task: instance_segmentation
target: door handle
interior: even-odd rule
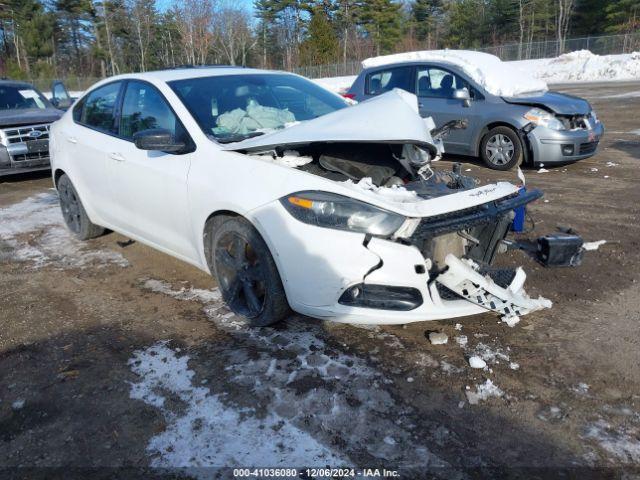
[[[77,143],[77,139],[74,137],[67,137],[67,141],[70,143],[75,144]]]
[[[121,162],[125,161],[125,159],[121,154],[116,152],[113,152],[109,154],[109,158],[110,158],[116,161]]]

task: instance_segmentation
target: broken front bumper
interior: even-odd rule
[[[431,259],[426,259],[416,246],[378,238],[365,239],[365,235],[312,226],[295,220],[277,201],[252,212],[252,220],[269,246],[279,271],[290,306],[297,312],[318,318],[351,323],[384,324],[397,324],[459,317],[487,312],[492,310],[503,315],[524,314],[549,305],[542,300],[530,300],[522,290],[523,272],[515,276],[510,286],[502,287],[479,273],[476,265],[449,255],[446,259],[448,270],[434,278],[430,277]],[[395,300],[391,308],[380,298],[364,307],[344,301],[343,295],[351,288],[359,285],[384,288],[370,290],[369,294],[388,295]],[[442,295],[443,285],[456,295]],[[416,291],[421,301],[414,302]]]
[[[592,130],[583,129],[559,131],[539,126],[533,129],[528,135],[528,139],[531,146],[534,165],[542,164],[546,165],[567,163],[591,157],[596,153],[598,145],[604,133],[604,125],[599,121]]]

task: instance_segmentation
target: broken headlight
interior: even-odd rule
[[[532,123],[538,126],[543,126],[555,130],[565,130],[566,128],[562,121],[557,118],[551,113],[542,109],[538,108],[533,108],[524,114],[524,117]]]
[[[322,227],[383,236],[389,236],[404,224],[405,217],[379,208],[369,204],[347,197],[331,193],[315,191],[300,192],[284,197],[280,201],[287,211],[295,218],[305,223]]]

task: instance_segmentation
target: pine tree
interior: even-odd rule
[[[376,49],[376,54],[387,53],[391,52],[399,41],[402,33],[400,22],[400,11],[401,5],[395,3],[391,0],[363,0],[359,7],[359,22],[363,27],[372,41]]]
[[[607,30],[611,32],[620,33],[630,33],[637,32],[640,27],[640,0],[618,0],[612,2],[607,9]]]
[[[313,9],[312,17],[308,27],[308,37],[301,45],[300,59],[302,65],[315,65],[332,63],[336,62],[338,54],[338,40],[334,30],[327,16],[327,12],[322,7],[317,7]]]

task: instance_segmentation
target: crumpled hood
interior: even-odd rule
[[[527,105],[545,108],[559,115],[586,115],[592,110],[589,102],[581,98],[556,92],[548,92],[542,95],[537,96],[503,97],[504,101],[514,104]]]
[[[420,118],[416,96],[403,90],[396,89],[353,106],[338,110],[311,120],[301,122],[287,128],[239,142],[222,145],[222,150],[243,151],[254,151],[285,146],[293,146],[317,142],[392,143],[418,145],[430,151],[432,155],[437,155],[437,150],[424,119]]]
[[[31,109],[0,110],[0,128],[15,126],[26,125],[42,124],[54,122],[60,118],[64,112],[53,108],[42,109],[36,108]]]

